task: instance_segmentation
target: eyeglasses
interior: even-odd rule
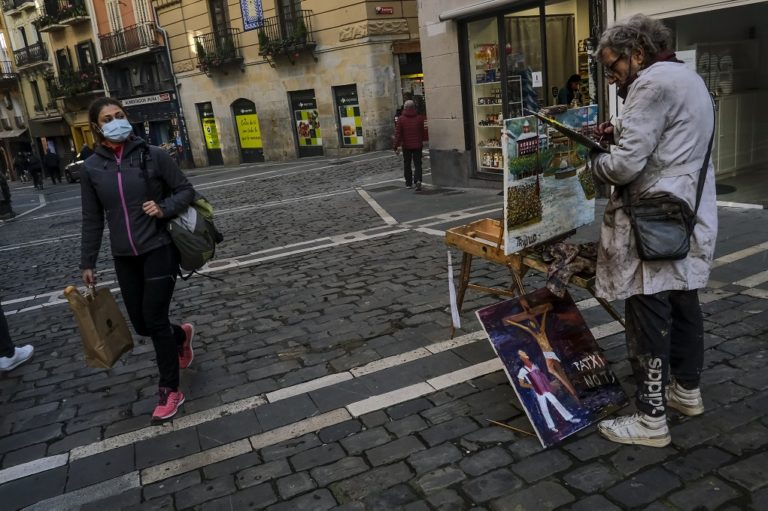
[[[604,66],[605,69],[605,73],[606,77],[615,77],[616,73],[615,68],[616,64],[625,56],[623,55],[619,55],[610,65]]]

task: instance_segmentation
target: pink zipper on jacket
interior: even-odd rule
[[[124,193],[121,168],[121,161],[122,151],[120,151],[120,157],[116,152],[115,157],[117,164],[118,189],[125,220],[128,239],[134,256],[139,256],[138,252],[133,241],[127,205]]]

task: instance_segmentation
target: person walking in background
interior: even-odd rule
[[[666,419],[667,407],[690,416],[703,414],[704,406],[699,386],[703,364],[703,320],[697,290],[707,285],[712,264],[718,225],[713,164],[709,152],[714,126],[713,102],[702,78],[674,56],[672,32],[660,22],[643,15],[636,15],[607,29],[599,41],[595,56],[605,67],[605,74],[611,84],[617,85],[619,97],[624,99],[623,115],[614,124],[602,123],[595,134],[612,140],[611,153],[591,154],[593,172],[597,180],[617,186],[605,209],[600,235],[596,279],[596,295],[609,301],[626,299],[626,338],[629,357],[637,383],[636,414],[600,422],[598,432],[613,442],[661,447],[672,441]],[[693,213],[700,176],[704,180],[688,254],[681,260],[643,260],[638,253],[632,224],[625,208],[624,191],[633,203],[640,198],[670,195],[686,201]]]
[[[32,177],[35,188],[39,190],[43,190],[43,168],[42,163],[39,157],[35,154],[31,153],[28,160],[28,169]]]
[[[29,360],[32,356],[34,352],[33,346],[28,345],[16,347],[11,339],[8,324],[2,307],[0,304],[0,372],[7,372],[12,370]]]
[[[97,140],[94,155],[86,160],[81,175],[82,221],[81,269],[84,283],[88,286],[96,285],[95,270],[103,233],[105,215],[110,231],[111,249],[121,294],[131,322],[139,335],[152,337],[159,373],[159,401],[152,415],[153,420],[163,420],[174,416],[185,399],[179,388],[179,369],[189,367],[194,357],[192,346],[194,331],[193,324],[173,325],[169,318],[169,309],[179,269],[179,254],[166,229],[166,222],[186,209],[194,199],[195,191],[170,155],[158,147],[150,146],[132,134],[132,127],[120,102],[106,96],[93,101],[88,112],[90,124]]]
[[[28,176],[27,157],[23,152],[19,152],[14,159],[13,165],[16,176],[21,182],[28,182]]]
[[[579,88],[581,83],[581,77],[577,74],[572,74],[569,78],[564,87],[558,91],[557,102],[561,105],[566,105],[570,106],[575,98],[578,102],[580,98]]]
[[[55,152],[48,148],[44,157],[43,162],[45,169],[51,180],[52,184],[56,184],[57,180],[59,184],[61,184],[60,165],[60,161],[59,157]]]
[[[13,211],[11,203],[11,192],[6,178],[4,174],[0,172],[0,220],[7,220],[16,216],[15,212]]]
[[[415,184],[416,191],[420,191],[422,187],[422,150],[424,139],[424,117],[418,114],[413,100],[407,100],[404,104],[403,112],[397,120],[393,148],[398,155],[401,145],[403,149],[404,167],[404,177],[407,188],[411,188]],[[413,173],[411,166],[412,162],[415,169]]]

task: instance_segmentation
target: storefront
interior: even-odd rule
[[[681,58],[701,75],[715,100],[717,108],[716,138],[712,156],[718,180],[719,199],[743,202],[761,202],[759,197],[751,198],[741,188],[754,190],[754,184],[764,181],[768,168],[768,2],[722,1],[697,2],[686,0],[672,3],[655,0],[624,0],[616,2],[616,11],[610,14],[611,19],[622,19],[640,12],[660,19],[673,30],[676,51]],[[612,96],[611,107],[614,112],[620,111],[620,101]]]
[[[179,121],[178,106],[173,94],[165,92],[156,94],[126,98],[121,101],[134,128],[134,133],[146,140],[149,144],[165,148],[170,154],[177,155],[177,147],[182,139],[182,132]]]
[[[427,94],[431,98],[429,107],[433,177],[441,185],[469,184],[470,179],[501,180],[501,119],[519,117],[528,111],[559,103],[557,93],[571,75],[578,74],[582,81],[571,107],[599,103],[596,67],[589,53],[599,26],[601,2],[597,0],[536,1],[530,2],[492,0],[471,5],[455,0],[439,9],[436,2],[424,2],[420,15],[423,19],[422,44]],[[455,55],[447,54],[439,48],[456,47]],[[457,71],[449,68],[453,62]]]

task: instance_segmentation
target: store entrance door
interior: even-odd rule
[[[323,156],[322,136],[314,90],[295,91],[289,92],[294,124],[294,131],[297,143],[299,157],[318,156]]]
[[[196,104],[201,124],[206,145],[207,157],[209,165],[223,165],[223,160],[219,138],[214,113],[210,102]]]
[[[235,120],[236,128],[241,156],[241,162],[245,163],[258,162],[264,162],[263,145],[258,116],[256,111],[254,102],[241,98],[232,103],[233,116]]]

